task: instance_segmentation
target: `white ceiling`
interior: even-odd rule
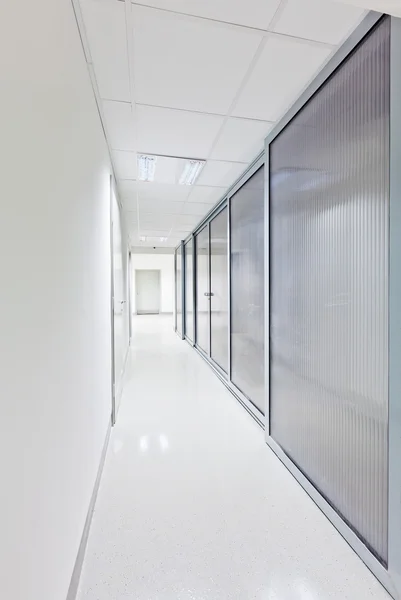
[[[173,247],[190,232],[262,149],[264,137],[363,17],[366,12],[357,0],[162,0],[80,0],[85,29],[84,34],[89,46],[120,195],[123,203],[132,246]],[[158,158],[155,183],[137,182],[136,153],[156,154],[160,156],[205,159],[206,164],[194,186],[177,185],[172,169],[177,169],[176,161]],[[373,6],[396,5],[401,14],[400,2],[381,0],[361,0],[361,4]]]

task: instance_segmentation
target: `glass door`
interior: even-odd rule
[[[191,238],[185,245],[185,317],[185,335],[192,343],[194,339],[194,325],[193,302],[193,251],[193,242]]]
[[[228,289],[228,211],[225,207],[210,223],[210,280],[211,284],[210,305],[210,321],[211,325],[210,330],[211,337],[210,344],[210,355],[214,362],[227,373],[228,371],[228,346],[229,326],[228,304],[229,300]]]
[[[180,245],[176,250],[175,267],[176,274],[175,272],[176,291],[175,289],[176,297],[176,313],[175,317],[176,321],[176,331],[179,335],[183,336],[182,317],[182,309],[183,311],[182,302],[182,250]]]
[[[196,345],[207,354],[209,354],[210,344],[210,298],[209,263],[210,259],[209,236],[209,227],[207,224],[195,237],[196,276]]]

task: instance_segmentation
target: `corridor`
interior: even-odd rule
[[[388,599],[389,595],[266,445],[260,428],[226,389],[203,360],[173,332],[171,316],[133,318],[133,342],[125,387],[117,422],[112,434],[90,533],[77,600],[325,600]]]

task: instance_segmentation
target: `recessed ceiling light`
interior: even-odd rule
[[[160,237],[159,240],[160,238],[160,242],[166,242],[167,241],[167,237]]]
[[[206,161],[193,160],[191,159],[186,162],[185,166],[181,176],[179,180],[179,184],[184,185],[193,185],[198,177]]]
[[[140,236],[140,242],[146,242],[146,239],[148,239],[144,236]]]
[[[157,156],[140,154],[137,158],[138,174],[138,179],[141,181],[150,182],[154,181],[155,175]]]

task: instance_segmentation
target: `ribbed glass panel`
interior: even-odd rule
[[[271,402],[271,435],[329,502],[383,562],[387,560],[388,452],[388,247],[389,193],[389,20],[383,20],[313,97],[274,141],[270,148],[270,186]]]
[[[264,167],[262,166],[230,199],[231,255],[231,380],[251,401],[264,414]]]
[[[225,208],[210,222],[211,279],[211,357],[226,373],[228,369],[228,220],[228,210]]]
[[[193,306],[193,243],[190,239],[185,246],[185,333],[189,340],[193,341],[193,329],[194,325]]]
[[[181,246],[176,251],[176,329],[179,334],[182,334],[182,257]]]
[[[209,352],[209,320],[210,300],[208,296],[209,291],[209,238],[208,225],[197,234],[195,239],[196,259],[196,342],[199,347],[207,353]]]

